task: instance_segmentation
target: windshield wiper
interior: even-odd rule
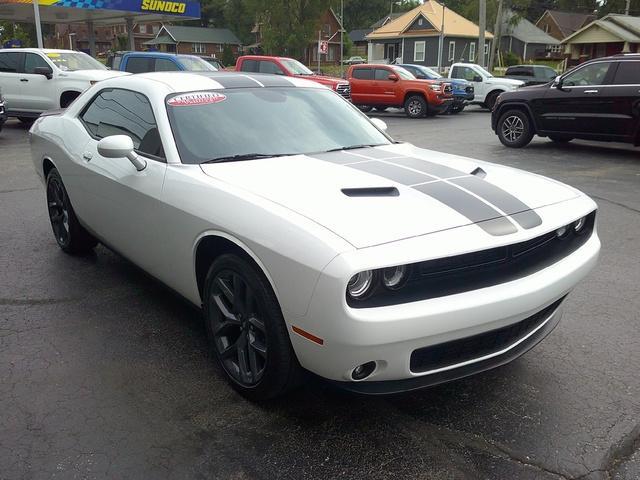
[[[340,147],[327,150],[324,152],[333,152],[345,150],[351,150],[379,146],[386,145],[384,144],[356,144],[358,145],[353,145],[344,147]]]
[[[254,153],[248,153],[246,154],[240,154],[228,156],[223,156],[207,160],[200,163],[219,163],[239,161],[265,158],[282,157],[280,156],[294,155],[292,154],[276,154]]]

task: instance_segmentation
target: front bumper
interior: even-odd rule
[[[438,99],[441,103],[436,104],[434,103],[429,103],[428,109],[432,111],[438,113],[443,113],[448,110],[450,106],[454,103],[454,97],[448,97],[444,98],[440,97]]]
[[[350,390],[371,394],[404,391],[449,381],[507,363],[531,348],[549,333],[559,321],[561,314],[560,302],[595,265],[600,251],[600,241],[595,231],[580,248],[553,264],[527,276],[497,285],[447,296],[397,305],[368,308],[350,308],[345,302],[336,302],[337,298],[344,298],[344,285],[337,280],[343,272],[339,259],[334,260],[321,275],[306,316],[298,319],[287,319],[290,323],[323,339],[322,346],[294,333],[290,336],[299,361],[305,368]],[[473,337],[517,325],[558,302],[539,322],[530,323],[508,343],[492,351],[473,351],[470,359],[468,341],[463,361],[452,360],[446,364],[430,368],[428,364],[416,369],[414,352],[440,348],[452,342],[467,341]],[[377,368],[363,381],[353,381],[351,375],[355,367],[373,361]]]

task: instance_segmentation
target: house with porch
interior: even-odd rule
[[[329,8],[323,12],[318,21],[318,27],[313,39],[309,45],[305,50],[304,57],[304,62],[308,65],[315,65],[318,61],[318,39],[328,42],[328,50],[326,54],[320,54],[320,63],[340,63],[340,51],[341,37],[345,32],[340,20],[332,8]]]
[[[234,56],[238,55],[241,43],[234,33],[225,28],[218,28],[178,26],[163,24],[154,38],[143,43],[148,48],[153,48],[163,52],[212,56],[220,57],[226,45],[230,46]]]
[[[389,21],[366,36],[368,43],[368,62],[373,63],[377,62],[387,63],[395,61],[399,63],[411,63],[434,67],[438,66],[439,51],[442,54],[441,65],[445,68],[458,61],[477,62],[479,55],[485,54],[485,64],[488,63],[489,46],[494,36],[486,30],[484,48],[478,47],[479,30],[478,26],[435,0],[426,0],[423,4]],[[442,46],[440,39],[442,31],[444,40]]]
[[[550,59],[560,61],[564,59],[562,46],[558,40],[542,30],[525,18],[519,17],[511,10],[506,10],[502,18],[502,22],[500,40],[500,52],[512,52],[525,62],[536,60]]]
[[[566,38],[562,42],[567,60],[567,66],[573,66],[590,59],[608,56],[623,53],[640,53],[640,17],[636,17],[619,14],[611,14],[590,23]]]

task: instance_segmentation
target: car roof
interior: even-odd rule
[[[29,48],[9,48],[7,49],[0,49],[0,52],[9,52],[13,51],[18,52],[31,52],[36,53],[34,52],[51,53],[85,53],[83,52],[79,52],[71,50],[63,49],[51,49]]]
[[[297,87],[325,89],[328,88],[314,81],[293,77],[258,73],[238,72],[155,72],[142,73],[128,76],[118,77],[100,82],[106,86],[117,86],[108,84],[125,84],[131,81],[143,80],[159,82],[173,92],[187,92],[199,90],[246,88]]]
[[[138,56],[144,56],[162,58],[171,58],[185,56],[190,56],[197,57],[197,55],[187,54],[174,53],[160,52],[155,52],[133,51],[129,51],[122,54],[129,54],[133,55],[134,54]]]

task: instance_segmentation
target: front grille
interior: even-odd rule
[[[342,96],[347,99],[350,99],[350,85],[348,84],[339,84],[336,88],[336,92]]]
[[[501,328],[464,338],[414,350],[411,355],[410,362],[410,370],[415,373],[430,371],[480,358],[503,350],[529,334],[546,320],[558,308],[565,296],[542,310],[519,322]]]
[[[450,94],[452,91],[452,87],[450,83],[445,83],[444,86],[444,93],[446,94]]]
[[[399,304],[451,295],[493,286],[522,278],[553,264],[575,251],[587,241],[593,232],[596,212],[594,211],[587,216],[585,225],[579,234],[574,231],[573,224],[567,225],[567,234],[559,238],[554,231],[523,242],[490,249],[416,263],[407,266],[410,271],[406,286],[397,290],[379,289],[363,300],[355,300],[347,294],[347,303],[354,308],[365,308]]]

